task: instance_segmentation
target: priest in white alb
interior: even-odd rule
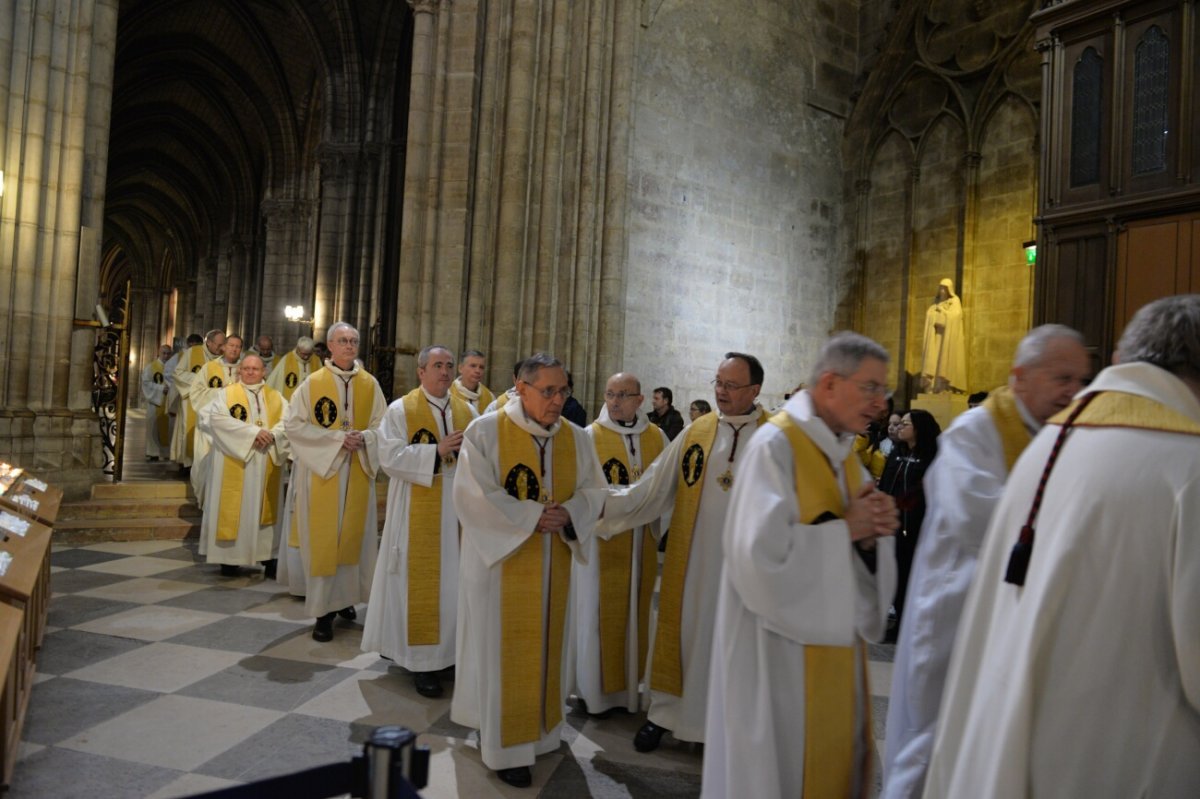
[[[283,532],[287,544],[281,548],[276,577],[294,595],[305,597],[305,610],[316,619],[312,636],[318,642],[332,641],[334,615],[353,621],[357,616],[355,605],[368,600],[377,551],[377,520],[375,482],[378,469],[377,431],[387,406],[378,382],[357,362],[359,332],[346,322],[337,322],[326,331],[332,355],[325,367],[311,374],[295,393],[284,414],[284,427],[292,453],[293,470],[288,492]]]
[[[987,532],[952,657],[924,796],[991,799],[1058,797],[1194,797],[1200,795],[1200,294],[1160,298],[1136,312],[1118,342],[1116,364],[1102,371],[1068,408],[1052,418],[1017,461]]]
[[[584,431],[559,418],[570,389],[562,362],[541,352],[524,361],[518,380],[517,395],[499,411],[476,419],[464,434],[454,486],[455,507],[463,527],[455,686],[450,719],[480,731],[479,744],[484,764],[509,786],[529,787],[536,756],[558,749],[567,690],[564,659],[572,558],[582,559],[603,506],[604,479],[591,444]]]
[[[454,357],[447,347],[430,344],[417,355],[418,387],[389,405],[377,434],[380,466],[389,478],[386,518],[360,645],[364,651],[377,652],[413,673],[416,691],[432,699],[444,694],[439,672],[454,665],[459,563],[459,522],[453,506],[453,489],[463,432],[477,414],[470,405],[451,394],[450,386],[454,376]]]
[[[315,343],[311,337],[303,336],[298,338],[295,348],[277,359],[275,365],[266,376],[266,383],[281,394],[286,402],[290,402],[293,393],[312,371],[320,368],[322,364],[313,355]]]
[[[893,533],[899,520],[893,499],[877,489],[852,448],[854,440],[886,406],[888,354],[877,343],[856,333],[839,333],[823,346],[806,389],[795,394],[749,443],[731,500],[724,533],[724,559],[714,637],[702,796],[712,798],[867,797],[874,788],[868,770],[874,756],[865,642],[882,640],[896,582]]]
[[[634,748],[644,753],[656,749],[668,730],[679,741],[704,742],[713,625],[722,560],[721,542],[731,489],[736,485],[747,444],[769,417],[756,401],[765,375],[760,361],[752,355],[730,351],[719,364],[714,382],[717,410],[700,417],[677,436],[636,483],[627,487],[610,489],[600,530],[609,535],[670,516],[659,594],[658,613],[652,624],[647,671],[650,700],[647,721],[634,736]]]
[[[196,420],[195,408],[190,401],[193,387],[199,384],[198,374],[208,362],[220,359],[226,336],[222,330],[212,329],[206,334],[202,344],[191,345],[176,356],[177,360],[171,379],[171,389],[178,399],[177,418],[171,441],[171,458],[187,470],[193,465],[194,450],[194,435]]]
[[[188,402],[197,419],[201,410],[208,406],[223,387],[237,382],[243,342],[241,336],[231,335],[224,339],[221,350],[221,357],[208,362],[193,376]],[[207,497],[206,484],[210,471],[208,458],[211,448],[211,441],[207,433],[197,427],[193,434],[193,467],[189,478],[199,507],[203,509]]]
[[[640,710],[640,687],[648,653],[650,606],[657,573],[658,521],[617,533],[609,540],[593,539],[588,546],[586,563],[575,561],[572,578],[574,665],[574,689],[585,710],[601,718],[617,708],[636,713]],[[645,399],[636,375],[618,372],[607,380],[601,416],[587,428],[608,485],[626,486],[636,481],[670,443],[666,435],[639,410]]]
[[[248,355],[239,364],[239,380],[220,389],[198,414],[198,428],[208,436],[212,447],[208,457],[210,473],[205,483],[207,493],[201,525],[199,552],[210,563],[220,564],[223,576],[236,576],[240,566],[250,566],[270,559],[276,523],[282,512],[282,467],[288,455],[283,427],[284,402],[278,392],[263,384],[263,365],[260,356]]]
[[[146,404],[145,453],[147,460],[156,461],[170,459],[170,443],[171,421],[168,411],[169,382],[165,370],[165,364],[172,356],[172,348],[168,345],[162,345],[158,351],[157,357],[147,364],[142,371],[141,380],[141,389],[142,397]]]
[[[1065,408],[1090,374],[1090,363],[1081,334],[1060,324],[1041,325],[1026,335],[1017,347],[1007,385],[991,392],[982,406],[959,415],[939,440],[939,453],[924,478],[928,510],[923,524],[909,582],[904,622],[897,643],[888,707],[881,796],[885,799],[918,799],[923,791],[947,669],[967,592],[971,586],[982,541],[1013,464],[1048,418]]]

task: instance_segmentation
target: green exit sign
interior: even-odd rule
[[[1035,243],[1029,243],[1024,246],[1025,258],[1027,265],[1032,266],[1036,264],[1037,247]]]

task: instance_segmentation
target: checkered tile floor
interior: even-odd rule
[[[368,730],[380,724],[402,724],[420,733],[419,740],[432,750],[431,780],[424,797],[686,797],[700,793],[701,747],[666,739],[661,749],[648,755],[635,752],[630,741],[645,716],[624,716],[598,721],[571,710],[560,751],[537,760],[533,790],[503,786],[481,762],[473,732],[449,721],[449,697],[431,701],[416,694],[409,673],[359,649],[361,625],[338,620],[333,643],[315,643],[302,604],[256,571],[244,570],[242,577],[226,578],[196,555],[194,542],[145,541],[55,549],[52,555],[53,599],[10,797],[162,797],[183,796],[344,760],[359,753]],[[891,647],[872,647],[873,689],[886,693],[890,684]],[[887,698],[875,697],[876,736],[881,738]]]

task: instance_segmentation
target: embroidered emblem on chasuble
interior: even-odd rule
[[[220,388],[224,386],[224,382],[222,378],[218,376],[212,376],[207,380],[208,387],[213,388]]]
[[[409,645],[437,645],[440,641],[440,585],[442,553],[442,512],[444,481],[438,474],[429,487],[411,484],[407,536],[407,641]],[[417,428],[410,440],[411,445],[436,445],[440,439],[440,427],[434,419],[431,406],[419,386],[402,398],[406,426],[410,429]],[[450,405],[454,428],[462,431],[472,419],[469,405],[452,397]]]
[[[224,455],[216,538],[221,541],[237,540],[240,525],[245,465],[241,459]],[[259,520],[260,528],[275,523],[282,470],[267,456],[263,486],[262,505]],[[226,404],[231,416],[244,422],[248,420],[248,398],[246,389],[240,383],[234,383],[226,389]],[[282,399],[278,393],[264,388],[262,394],[268,429],[274,428],[282,419],[283,409]]]
[[[597,540],[598,566],[600,642],[602,690],[607,694],[626,690],[627,635],[630,613],[634,537],[631,530],[625,530],[608,540]],[[643,676],[648,648],[648,631],[651,599],[656,576],[657,548],[653,537],[647,529],[642,538],[640,556],[641,569],[639,582],[637,615],[639,676]],[[607,482],[611,485],[627,485],[634,470],[623,435],[596,423],[592,424],[593,439]],[[638,436],[637,445],[641,450],[643,472],[663,451],[662,437],[657,427],[651,425]]]
[[[156,384],[161,384],[164,382],[164,378],[161,365],[156,365],[153,372],[152,381]]]
[[[683,596],[694,528],[703,488],[703,473],[712,449],[721,420],[717,412],[702,415],[686,429],[685,452],[681,465],[680,479],[677,484],[674,507],[661,578],[659,609],[650,679],[651,690],[682,696],[683,684],[681,631]],[[760,411],[755,421],[756,428],[768,420],[765,411]]]
[[[562,721],[561,662],[566,608],[570,582],[571,551],[560,535],[534,531],[501,563],[501,700],[501,747],[538,741],[544,731],[552,729]],[[529,501],[541,496],[534,469],[541,473],[538,448],[531,435],[500,412],[497,427],[499,443],[499,474],[505,475],[505,491],[516,500]],[[563,422],[548,447],[547,458],[552,459],[553,501],[562,504],[573,496],[576,480],[576,455],[574,434],[569,423]],[[546,557],[549,561],[549,595],[544,577]]]
[[[310,575],[315,576],[333,576],[340,565],[354,565],[359,561],[370,496],[370,480],[363,466],[360,452],[349,453],[349,476],[344,503],[340,503],[340,474],[336,470],[328,479],[311,473],[308,509],[310,560]],[[331,370],[322,367],[309,378],[310,421],[328,430],[338,417],[339,396],[334,374]],[[365,430],[370,422],[374,405],[375,380],[364,370],[359,369],[344,390],[351,391],[353,398],[342,425],[345,430]],[[294,523],[288,542],[298,547],[298,532]]]
[[[850,795],[856,772],[867,785],[872,754],[870,707],[865,644],[859,638],[852,647],[805,645],[805,706],[804,797],[825,797],[833,799]],[[787,412],[781,411],[769,420],[786,434],[793,453],[795,482],[800,522],[809,524],[828,513],[841,519],[845,514],[845,501],[828,458],[799,427]],[[862,484],[862,465],[851,449],[842,465],[846,496],[855,496]],[[863,700],[864,721],[859,731],[855,729],[860,687]],[[859,750],[863,758],[855,764],[855,736],[862,732]],[[859,662],[862,686],[856,687],[856,658]]]
[[[299,378],[297,373],[293,371],[288,371],[285,375],[284,383],[289,388],[295,389],[299,382]]]

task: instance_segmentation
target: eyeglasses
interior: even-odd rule
[[[563,399],[570,397],[572,393],[570,387],[563,387],[558,389],[550,388],[539,388],[525,381],[521,381],[535,391],[544,399],[549,400],[557,396]]]
[[[638,398],[642,395],[633,393],[605,391],[604,398],[609,401],[616,401],[621,402],[633,398]]]
[[[865,396],[873,398],[878,397],[886,397],[889,390],[887,384],[880,384],[873,381],[865,382],[858,381],[842,376],[854,383]]]
[[[737,391],[750,387],[756,384],[743,384],[741,385],[719,379],[715,379],[709,382],[716,390]]]
[[[336,338],[331,340],[331,343],[337,345],[352,346],[356,346],[360,343],[358,338]]]

